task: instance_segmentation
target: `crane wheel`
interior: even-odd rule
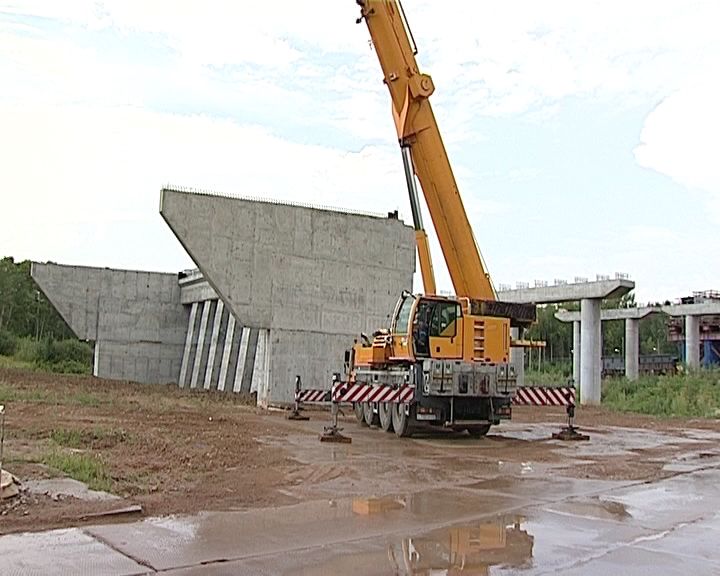
[[[359,402],[353,402],[353,409],[357,422],[362,425],[365,425],[364,412],[363,407],[363,403]]]
[[[476,426],[466,428],[466,429],[471,437],[478,438],[486,436],[492,426],[489,424],[484,425]]]
[[[379,426],[379,416],[373,411],[373,402],[363,402],[362,405],[364,415],[364,419],[365,423],[369,426]]]
[[[393,432],[392,415],[393,404],[388,402],[380,402],[378,405],[378,413],[380,422],[380,426],[384,431],[389,432]]]
[[[401,403],[394,403],[391,408],[392,416],[392,423],[396,435],[400,437],[407,437],[411,435],[413,431],[414,413],[415,409],[414,404],[410,406],[408,415],[405,411],[406,405]]]

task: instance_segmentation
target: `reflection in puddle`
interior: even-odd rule
[[[627,505],[621,502],[594,496],[595,497],[578,498],[555,504],[551,508],[552,511],[562,514],[569,514],[580,517],[604,520],[624,521],[632,517],[631,513],[627,510]]]
[[[507,566],[515,568],[529,567],[533,551],[534,537],[520,527],[525,518],[514,515],[504,515],[491,520],[479,521],[471,524],[435,530],[417,537],[410,537],[388,544],[388,556],[390,563],[396,574],[411,576],[450,575],[459,573],[484,575],[489,573],[489,568],[493,566]]]
[[[381,498],[354,498],[352,504],[352,510],[354,514],[368,516],[405,508],[406,504],[405,499]]]

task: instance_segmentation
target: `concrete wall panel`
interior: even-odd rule
[[[328,386],[333,371],[341,371],[344,351],[362,331],[369,333],[385,325],[402,289],[411,289],[415,262],[414,231],[399,220],[164,189],[161,198],[161,214],[200,269],[204,277],[232,311],[240,327],[270,329],[269,339],[264,350],[267,363],[269,401],[291,401],[294,377],[300,373],[306,386]]]
[[[189,311],[180,304],[180,288],[175,274],[169,274],[99,268],[33,263],[30,274],[79,339],[96,341],[95,376],[133,380],[146,383],[165,383],[178,381]]]

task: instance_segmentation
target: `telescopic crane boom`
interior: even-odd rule
[[[355,0],[362,7],[359,22],[366,20],[391,96],[393,113],[406,173],[425,294],[402,293],[388,327],[374,332],[372,341],[366,337],[346,352],[344,389],[350,396],[358,420],[407,437],[419,426],[439,426],[468,431],[475,435],[485,435],[491,426],[511,417],[511,401],[517,387],[517,373],[510,359],[511,326],[520,330],[534,321],[536,314],[534,305],[498,302],[476,244],[428,98],[435,90],[430,76],[419,72],[409,32],[399,0]],[[414,175],[420,182],[456,293],[454,297],[436,295],[427,237],[422,222]]]
[[[400,3],[396,0],[356,0],[361,8],[360,22],[364,19],[367,24],[392,100],[393,115],[404,160],[418,245],[418,251],[425,292],[431,294],[435,293],[435,285],[427,242],[420,215],[417,194],[413,194],[412,169],[417,174],[457,296],[483,300],[494,300],[496,296],[488,273],[485,268],[466,213],[429,99],[434,91],[434,85],[430,76],[419,71],[415,56],[417,51],[411,43],[411,35]]]

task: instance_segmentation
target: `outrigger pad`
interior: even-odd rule
[[[339,432],[343,429],[338,427],[334,426],[325,427],[323,434],[320,435],[320,442],[343,443],[351,443],[352,439],[349,437],[343,435]]]
[[[320,442],[341,443],[351,443],[352,439],[339,433],[328,433],[320,435]]]
[[[564,441],[589,441],[589,436],[584,434],[579,433],[575,427],[566,427],[557,432],[552,434],[552,438]]]
[[[303,416],[299,414],[291,414],[287,416],[288,421],[289,420],[302,421],[308,421],[310,418],[307,416]]]
[[[298,411],[293,411],[285,418],[289,420],[302,421],[306,421],[310,419],[308,416],[304,416]]]

